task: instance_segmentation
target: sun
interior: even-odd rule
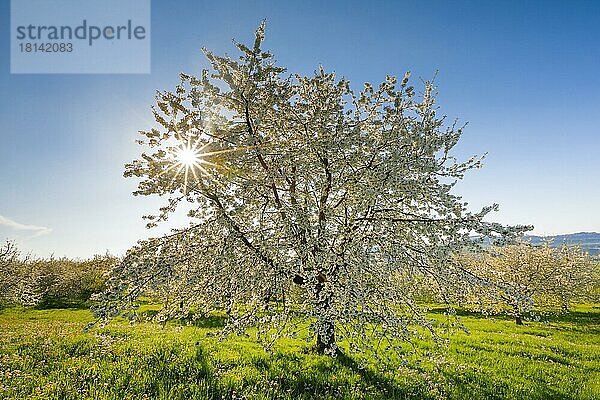
[[[176,157],[177,162],[184,166],[188,168],[194,167],[200,164],[201,160],[201,156],[199,151],[193,148],[184,147],[177,150]]]

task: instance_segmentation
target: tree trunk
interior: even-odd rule
[[[321,328],[324,334],[318,333],[317,336],[317,350],[319,354],[330,354],[335,348],[335,325],[333,321],[326,321]]]
[[[523,321],[522,320],[521,315],[516,315],[515,320],[517,325],[523,325]]]
[[[319,326],[317,328],[317,350],[319,354],[332,354],[335,349],[335,323],[331,320],[326,319],[324,320],[318,321]],[[315,289],[317,301],[317,306],[322,315],[327,315],[330,307],[330,297],[326,296],[322,299],[320,298],[322,289],[324,288],[323,282],[319,281],[316,286]]]

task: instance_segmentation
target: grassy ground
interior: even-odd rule
[[[221,342],[213,335],[219,322],[207,319],[196,326],[141,324],[129,329],[124,323],[82,333],[82,329],[92,318],[87,310],[26,310],[13,308],[0,310],[0,399],[310,399],[419,399],[426,398],[484,399],[600,399],[600,306],[588,305],[564,317],[547,317],[543,322],[527,322],[525,326],[516,326],[513,321],[501,319],[490,320],[467,314],[461,318],[471,334],[456,333],[445,351],[427,342],[419,343],[419,352],[408,366],[396,365],[385,367],[373,361],[340,356],[336,359],[315,355],[304,341],[281,341],[272,353],[266,353],[260,345],[244,338],[231,338]]]

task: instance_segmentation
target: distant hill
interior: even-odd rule
[[[578,232],[580,233],[567,234],[552,236],[545,236],[526,235],[524,239],[531,242],[534,245],[539,245],[545,240],[549,240],[553,247],[557,247],[563,244],[572,244],[581,245],[582,248],[590,253],[590,254],[595,256],[600,255],[600,233],[594,232]]]

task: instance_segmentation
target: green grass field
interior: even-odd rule
[[[11,308],[0,310],[0,399],[373,399],[420,399],[435,398],[472,399],[600,399],[600,305],[587,305],[566,316],[553,316],[521,326],[508,319],[486,319],[466,313],[461,319],[471,333],[456,332],[447,348],[436,347],[430,342],[421,342],[408,364],[385,365],[374,360],[340,356],[334,359],[312,353],[309,344],[301,340],[280,341],[269,354],[260,345],[247,338],[234,337],[221,341],[213,334],[218,330],[218,320],[204,320],[194,326],[144,324],[128,327],[124,321],[83,333],[82,328],[93,318],[88,310],[30,310]]]

